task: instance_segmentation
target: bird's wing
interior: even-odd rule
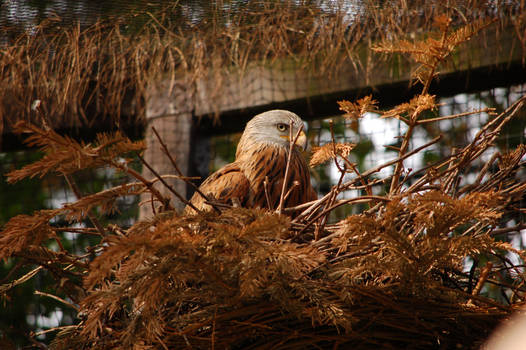
[[[210,200],[216,200],[228,204],[232,204],[232,200],[238,200],[243,207],[246,203],[250,189],[249,182],[237,163],[234,162],[223,167],[211,175],[203,182],[199,188],[201,192],[205,194]],[[205,204],[205,200],[200,194],[196,192],[189,201],[200,210],[207,211],[212,209],[211,205]],[[185,209],[185,213],[193,213],[195,212],[189,205]]]

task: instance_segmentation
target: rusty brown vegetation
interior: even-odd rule
[[[445,3],[441,1],[390,1],[380,6],[373,2],[363,1],[355,11],[336,7],[326,12],[313,5],[289,2],[255,1],[242,8],[211,6],[203,16],[194,23],[178,2],[158,12],[133,12],[130,16],[99,21],[87,27],[69,24],[57,18],[51,18],[28,31],[10,38],[0,51],[0,132],[10,131],[13,124],[22,119],[41,126],[40,118],[31,107],[38,101],[52,128],[90,127],[101,122],[101,118],[109,119],[108,126],[121,125],[124,115],[142,116],[147,87],[153,82],[168,80],[170,90],[178,80],[183,79],[189,90],[196,89],[196,81],[207,80],[210,99],[220,98],[228,72],[234,68],[242,74],[251,64],[264,65],[283,59],[292,62],[298,71],[304,70],[308,75],[327,76],[338,74],[339,68],[345,65],[372,74],[366,62],[372,60],[368,48],[383,40],[386,44],[377,47],[378,51],[409,52],[419,62],[424,63],[416,76],[422,82],[435,74],[428,66],[450,54],[454,46],[470,37],[482,23],[489,27],[483,38],[498,37],[504,27],[511,27],[524,51],[524,3],[512,3],[492,9],[486,2],[457,0]],[[401,40],[408,33],[426,33],[436,26],[462,28],[448,33],[449,37],[435,38],[420,42]],[[430,62],[423,62],[426,47],[437,51]],[[447,38],[449,46],[442,45]],[[394,42],[398,42],[396,47],[389,46]]]
[[[435,77],[451,43],[460,44],[447,19],[439,17],[435,40],[428,39],[409,45],[381,44],[377,50],[412,54],[417,46],[425,57],[414,58],[423,65],[414,75],[423,88],[420,94],[407,103],[381,113],[383,117],[399,119],[408,126],[395,159],[360,174],[347,157],[353,145],[332,143],[318,149],[314,155],[318,162],[333,160],[342,174],[340,181],[321,199],[286,211],[302,211],[295,219],[266,210],[217,206],[217,211],[185,217],[170,209],[169,203],[152,185],[158,179],[145,179],[126,165],[126,154],[139,151],[142,146],[119,135],[103,135],[93,144],[82,144],[28,124],[18,124],[19,131],[31,133],[28,141],[42,148],[45,154],[41,161],[10,173],[10,181],[48,173],[66,176],[75,193],[74,174],[83,168],[107,165],[136,178],[137,182],[79,198],[59,209],[12,218],[0,235],[0,259],[16,259],[38,267],[0,288],[3,294],[46,269],[57,279],[56,292],[69,298],[64,307],[79,308],[78,323],[48,331],[57,333],[51,347],[57,349],[159,348],[196,348],[291,349],[348,347],[359,348],[447,348],[458,347],[477,348],[499,321],[525,305],[524,251],[513,248],[504,238],[525,228],[522,220],[526,182],[520,171],[524,166],[525,145],[501,154],[492,147],[504,125],[525,108],[526,97],[522,97],[498,116],[490,110],[471,111],[458,115],[424,118],[424,112],[437,109],[435,98],[428,93],[429,81]],[[491,118],[468,144],[435,163],[409,172],[404,166],[404,160],[440,141],[440,136],[419,147],[409,149],[414,130],[422,124],[463,117],[487,111]],[[116,197],[146,192],[165,205],[152,219],[138,222],[128,229],[99,223],[98,217],[111,210]],[[60,231],[101,237],[82,254],[62,248]],[[328,215],[338,206],[369,203],[363,211],[333,224],[327,222]],[[357,118],[375,106],[369,97],[356,102],[341,102],[340,107],[351,118]],[[362,189],[366,194],[350,199],[338,199],[338,194],[350,189]],[[504,301],[481,293],[485,285],[505,295]],[[475,163],[482,163],[474,179],[464,177]],[[51,219],[63,216],[69,224],[58,228]],[[381,179],[380,169],[394,167],[393,175]],[[467,273],[463,271],[467,258],[475,262]],[[83,219],[91,220],[91,227],[76,225]],[[48,241],[57,241],[58,250],[49,249]],[[516,254],[520,263],[511,262],[508,254]],[[391,184],[384,192],[376,190],[385,183]]]

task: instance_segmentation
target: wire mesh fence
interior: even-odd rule
[[[334,140],[338,142],[349,142],[357,144],[350,158],[361,172],[397,157],[394,149],[400,146],[401,137],[406,130],[405,124],[395,119],[383,119],[373,113],[368,113],[362,120],[350,121],[338,115],[330,119],[334,120],[332,133],[327,119],[308,122],[310,145],[321,145]],[[210,106],[199,105],[195,108],[200,113],[211,113],[218,101],[227,109],[269,104],[308,96],[313,87],[309,76],[288,69],[286,63],[275,70],[264,68],[244,71],[243,79],[227,75],[216,85],[210,84],[208,93]],[[427,142],[437,135],[443,135],[442,141],[426,150],[404,160],[405,169],[402,176],[417,180],[419,175],[414,173],[468,143],[490,116],[487,112],[452,120],[444,120],[418,128],[409,148],[413,149]],[[44,208],[56,208],[77,198],[64,179],[50,176],[41,181],[35,180],[25,181],[15,185],[7,185],[3,176],[0,185],[0,227],[12,216]],[[35,331],[61,324],[71,324],[75,314],[72,310],[67,311],[49,301],[31,294],[31,287],[20,291],[26,295],[21,299],[28,302],[24,305],[17,305],[0,322],[3,329],[11,328],[21,320]],[[440,115],[454,114],[485,107],[496,107],[498,113],[506,108],[525,92],[525,85],[520,85],[494,89],[474,94],[462,94],[442,99],[442,106],[436,111],[428,113],[430,118]],[[127,181],[127,178],[106,168],[77,174],[76,179],[82,193],[93,193]],[[233,160],[239,134],[213,138],[209,169],[212,171]],[[504,153],[520,144],[524,144],[526,117],[524,113],[509,124],[495,144],[492,149]],[[125,228],[134,223],[138,209],[138,197],[128,196],[117,202],[118,213],[105,217],[106,222],[114,222]],[[320,196],[328,192],[331,186],[339,181],[339,173],[334,162],[312,169],[315,186]],[[39,157],[39,153],[30,150],[0,154],[0,167],[2,175]],[[377,175],[378,185],[374,187],[375,194],[384,193],[395,166],[384,167]],[[33,15],[24,1],[16,2],[8,1],[10,10],[24,12],[27,25],[24,29],[31,30]],[[81,253],[88,244],[73,233],[65,232],[63,241],[72,246],[72,251]],[[333,71],[331,78],[324,81],[315,90],[331,94],[333,88],[342,88]],[[358,213],[364,208],[356,205],[343,207],[333,213],[332,220],[336,221],[352,213]],[[239,63],[243,55],[236,51],[237,40],[227,41],[230,58]],[[514,247],[522,248],[526,232],[522,231],[508,237]],[[49,275],[41,274],[35,280],[34,290],[39,290],[48,285]],[[1,270],[0,281],[9,280],[9,270],[17,263],[11,259]],[[91,19],[85,10],[77,8],[82,25],[91,24]],[[18,14],[3,11],[0,16],[0,27],[3,20],[16,21]],[[339,198],[350,198],[360,195],[362,190],[349,190],[341,193]],[[506,257],[511,261],[513,266],[519,265],[518,256],[510,254]],[[484,155],[474,167],[482,167],[486,159]],[[508,221],[509,225],[516,225],[520,217]],[[466,270],[470,269],[473,261],[466,261]],[[103,7],[101,2],[96,2],[97,12]],[[195,52],[205,52],[203,48],[198,45]],[[516,176],[526,176],[523,168]],[[467,170],[466,176],[469,183],[471,174]],[[339,64],[330,61],[332,69]],[[322,37],[323,32],[317,31],[317,36]],[[356,175],[349,173],[345,176],[350,178]],[[313,48],[308,48],[308,52],[316,52]]]
[[[394,148],[400,143],[400,138],[406,130],[406,125],[400,121],[392,118],[380,118],[379,114],[367,113],[365,117],[358,121],[348,121],[340,115],[325,119],[309,121],[307,126],[310,145],[315,146],[326,144],[332,140],[329,124],[329,119],[333,121],[333,130],[335,141],[355,143],[356,146],[351,155],[351,160],[356,163],[361,172],[395,158]],[[425,152],[416,154],[403,162],[408,171],[418,169],[450,153],[452,149],[459,148],[466,145],[489,119],[489,114],[485,112],[461,118],[439,121],[416,130],[410,148],[415,148],[427,142],[439,135],[443,135],[443,140]],[[474,110],[480,110],[486,107],[496,108],[497,113],[506,109],[524,93],[526,85],[516,85],[479,92],[440,98],[440,109],[430,113],[430,118],[440,115],[452,115]],[[213,171],[234,160],[236,146],[241,133],[235,133],[230,135],[214,137],[212,141],[210,171]],[[510,123],[499,138],[496,146],[502,153],[511,150],[524,142],[525,134],[526,116],[522,115]],[[320,194],[324,194],[330,185],[338,181],[338,173],[334,164],[328,164],[315,171],[314,182]],[[394,167],[387,167],[381,170],[382,176],[390,176]],[[487,160],[483,156],[482,161]]]
[[[307,127],[310,146],[322,145],[331,141],[331,134],[328,120],[332,119],[334,137],[337,142],[349,142],[357,144],[350,157],[361,172],[395,158],[396,154],[391,147],[395,147],[406,129],[405,125],[398,120],[389,118],[380,118],[378,114],[368,113],[363,119],[353,122],[344,119],[341,115],[326,119],[309,121]],[[421,168],[447,154],[453,149],[465,145],[489,118],[487,112],[457,119],[439,121],[430,127],[422,128],[416,131],[411,146],[415,148],[427,142],[439,134],[443,135],[443,141],[423,153],[419,153],[405,160],[404,164],[408,171]],[[3,222],[17,211],[31,211],[42,207],[55,208],[75,198],[63,180],[56,178],[46,178],[42,183],[36,180],[8,186],[4,175],[2,195],[5,205]],[[441,108],[436,113],[442,115],[453,114],[495,106],[498,112],[503,110],[516,100],[525,89],[524,84],[475,93],[458,95],[441,99]],[[234,160],[236,146],[241,133],[212,137],[209,170],[211,172]],[[505,130],[494,147],[504,152],[524,143],[526,120],[522,115],[510,123],[509,127]],[[92,188],[84,188],[85,193],[92,193],[126,180],[118,174],[101,169],[93,173],[80,175],[79,182]],[[312,170],[313,174],[313,182],[320,195],[325,194],[330,186],[338,181],[338,172],[333,162]],[[18,168],[38,157],[38,152],[28,150],[2,154],[2,173]],[[124,210],[134,212],[133,206],[138,205],[138,201],[130,199],[128,203],[122,203]],[[382,169],[381,175],[387,177],[392,174],[393,166]],[[344,195],[351,197],[356,196],[356,192],[350,191]],[[98,179],[94,183],[86,180]],[[482,157],[481,161],[488,160]]]

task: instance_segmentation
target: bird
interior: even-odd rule
[[[285,110],[271,110],[254,116],[247,124],[236,148],[235,161],[224,166],[209,176],[199,187],[200,192],[210,199],[222,203],[249,208],[266,208],[274,210],[279,206],[289,153],[291,151],[290,162],[287,185],[284,192],[290,192],[283,203],[283,207],[293,207],[317,199],[317,195],[311,184],[308,166],[301,152],[306,148],[307,138],[302,128],[303,122],[299,116],[292,112]],[[198,191],[193,194],[189,202],[200,211],[213,211],[212,205],[205,203],[206,199]],[[195,210],[188,204],[184,210],[184,214],[195,214]],[[291,149],[291,137],[295,143]],[[287,214],[294,216],[294,212]]]

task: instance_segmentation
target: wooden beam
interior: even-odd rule
[[[371,93],[379,100],[383,107],[389,107],[407,101],[421,90],[411,84],[411,74],[418,66],[395,54],[389,61],[364,48],[360,64],[347,63],[337,74],[321,75],[301,69],[300,65],[290,60],[277,61],[270,65],[260,65],[254,64],[242,72],[227,70],[220,75],[221,81],[220,88],[213,82],[217,78],[217,74],[207,80],[200,81],[197,87],[195,114],[200,117],[197,126],[198,132],[205,134],[218,134],[239,131],[252,116],[266,110],[279,108],[294,111],[305,119],[323,118],[340,113],[336,101],[344,99],[355,99]],[[508,27],[498,34],[487,29],[459,47],[451,56],[445,65],[440,67],[440,76],[431,86],[430,92],[440,96],[450,96],[460,93],[486,90],[497,87],[518,84],[526,82],[526,73],[522,48],[513,28]],[[219,114],[221,119],[214,118],[214,114]]]
[[[219,123],[210,115],[201,116],[195,125],[196,133],[203,135],[219,135],[241,131],[248,120],[256,114],[272,109],[285,109],[293,111],[306,120],[310,120],[330,117],[341,113],[336,102],[344,99],[353,100],[371,94],[380,102],[380,108],[386,109],[407,101],[420,91],[419,87],[411,86],[410,80],[395,83],[352,89],[338,93],[302,98],[281,102],[276,102],[240,109],[221,112]],[[522,63],[517,62],[504,66],[497,66],[481,67],[463,71],[459,71],[441,75],[439,80],[435,81],[431,86],[430,93],[442,97],[448,97],[463,93],[470,93],[488,90],[499,87],[504,87],[526,83],[526,70]]]

